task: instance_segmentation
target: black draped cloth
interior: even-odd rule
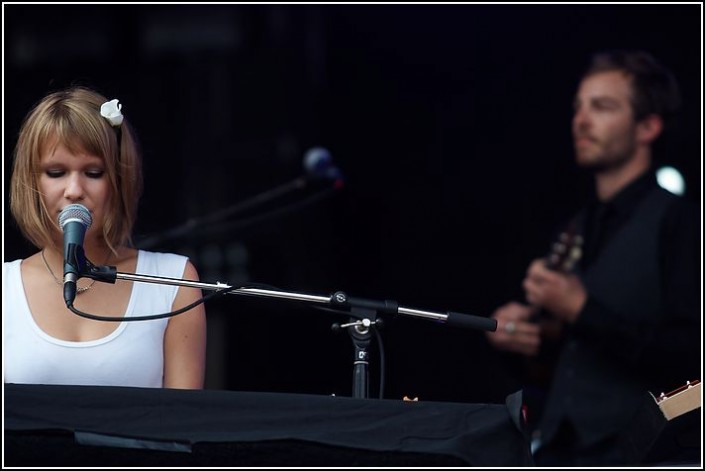
[[[205,390],[201,391],[121,387],[28,385],[6,384],[4,394],[5,466],[128,466],[133,465],[192,466],[525,466],[533,464],[527,440],[520,421],[521,393],[508,396],[506,404],[474,404],[368,399],[294,394]]]

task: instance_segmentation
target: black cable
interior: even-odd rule
[[[220,296],[245,286],[240,286],[238,287],[232,287],[218,290],[207,295],[189,305],[175,311],[159,314],[145,316],[123,317],[112,317],[98,316],[83,312],[74,307],[73,303],[67,304],[68,309],[78,316],[94,320],[110,322],[121,322],[142,321],[173,317],[183,313],[201,304],[218,296]]]
[[[78,316],[93,320],[109,322],[128,322],[154,320],[164,318],[169,318],[183,313],[201,304],[214,298],[242,288],[267,289],[273,291],[285,291],[270,285],[255,283],[242,284],[243,285],[226,288],[215,291],[186,306],[175,311],[160,314],[143,316],[121,317],[113,317],[99,316],[83,312],[73,306],[73,302],[67,304],[68,309]],[[384,396],[385,380],[386,375],[385,368],[385,354],[382,339],[378,329],[373,329],[377,340],[380,356],[380,375],[379,398],[383,400]],[[337,312],[342,314],[344,311],[316,306],[312,306],[318,309],[328,311]]]
[[[384,399],[385,379],[386,375],[385,370],[385,356],[383,344],[380,332],[379,334],[379,329],[375,328],[374,330],[376,338],[378,343],[380,358],[380,378],[379,395],[379,399]]]

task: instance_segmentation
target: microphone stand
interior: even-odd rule
[[[335,323],[332,327],[334,332],[338,332],[342,329],[347,329],[353,344],[354,349],[353,364],[353,378],[352,382],[353,386],[352,395],[353,398],[369,398],[369,375],[368,371],[369,363],[369,355],[367,350],[371,341],[372,331],[374,327],[382,328],[382,319],[376,319],[377,314],[374,310],[355,307],[351,307],[351,312],[354,315],[347,324],[342,324]]]
[[[369,398],[369,356],[368,349],[371,339],[371,327],[372,323],[367,317],[362,320],[353,322],[348,331],[354,346],[353,387],[352,398]],[[352,308],[351,313],[357,310],[359,314],[363,314],[369,310]],[[374,318],[374,311],[367,312]]]
[[[351,317],[349,324],[334,325],[334,329],[347,328],[354,346],[353,398],[369,398],[368,368],[369,362],[369,355],[367,350],[371,340],[372,327],[381,325],[381,319],[377,319],[378,313],[397,314],[445,323],[451,326],[496,331],[497,321],[489,318],[454,312],[442,313],[402,307],[392,300],[379,301],[349,296],[342,291],[338,291],[329,296],[314,295],[283,290],[246,287],[237,288],[221,282],[211,283],[174,278],[117,272],[115,266],[97,266],[89,265],[88,270],[83,270],[82,275],[104,282],[114,283],[118,279],[136,282],[143,282],[190,287],[207,290],[224,291],[228,294],[234,294],[284,299],[331,306],[333,310],[347,311]]]

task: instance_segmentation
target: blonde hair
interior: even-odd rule
[[[39,183],[41,156],[52,146],[62,145],[74,153],[84,152],[102,158],[105,165],[105,174],[109,183],[109,206],[103,226],[102,237],[113,252],[121,245],[131,244],[131,235],[142,190],[142,166],[136,138],[127,120],[115,129],[100,113],[100,106],[108,100],[99,93],[84,87],[75,87],[53,93],[40,101],[27,115],[21,127],[14,155],[13,172],[10,185],[10,209],[23,235],[38,248],[53,245],[52,233],[59,230],[58,223],[48,211],[41,197]]]

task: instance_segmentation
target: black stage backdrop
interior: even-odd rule
[[[639,48],[649,50],[674,70],[681,80],[685,104],[681,130],[660,159],[685,173],[688,197],[701,201],[701,5],[106,5],[4,5],[4,182],[7,189],[13,147],[22,117],[44,93],[73,84],[89,85],[122,102],[124,111],[138,131],[145,158],[146,184],[135,241],[153,250],[179,252],[191,256],[205,282],[259,282],[302,293],[326,295],[338,290],[363,298],[396,300],[405,307],[442,312],[449,310],[487,316],[502,302],[521,297],[520,282],[530,260],[545,253],[556,224],[578,207],[590,181],[573,167],[570,128],[573,92],[590,53],[600,49]],[[351,395],[353,348],[347,335],[332,333],[330,326],[346,318],[289,302],[232,295],[207,304],[209,320],[208,389]],[[382,331],[386,356],[386,398],[417,396],[423,401],[500,402],[517,387],[505,362],[486,343],[483,333],[398,315]],[[189,220],[205,218],[224,208],[239,207],[303,175],[304,154],[315,146],[325,147],[346,179],[341,190],[325,179],[307,186],[176,238],[159,237]],[[19,235],[7,211],[5,189],[4,261],[26,256],[34,250]],[[379,394],[380,349],[373,343],[370,372],[372,397]]]

